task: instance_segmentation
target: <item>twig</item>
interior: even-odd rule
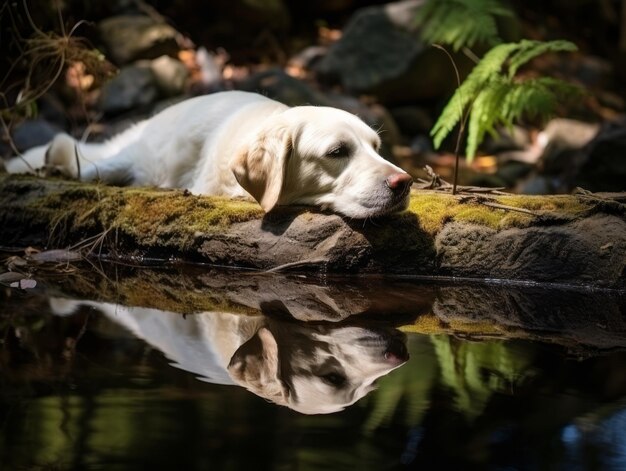
[[[503,209],[503,210],[519,212],[530,215],[537,216],[535,212],[524,208],[514,207],[493,202],[489,201],[484,201],[478,200],[478,203],[491,207],[498,209]]]
[[[459,94],[459,101],[460,125],[455,146],[455,163],[452,190],[452,194],[455,195],[457,191],[458,172],[460,156],[460,150],[461,142],[464,131],[467,118],[467,115],[463,113],[463,109],[462,102],[463,104],[462,96]],[[457,88],[460,94],[461,85],[460,74],[456,64],[449,52],[442,46],[434,43],[433,46],[443,51],[448,57],[453,66],[456,75],[457,83]]]

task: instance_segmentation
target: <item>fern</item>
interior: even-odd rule
[[[474,158],[477,149],[487,132],[495,134],[497,126],[510,127],[523,116],[546,119],[555,112],[559,97],[569,97],[579,93],[579,88],[558,79],[545,77],[521,80],[516,77],[519,68],[534,58],[547,52],[572,51],[576,49],[575,45],[567,41],[556,41],[546,42],[523,40],[517,43],[508,43],[499,45],[491,49],[478,64],[457,90],[444,109],[431,131],[435,147],[439,148],[446,136],[461,122],[468,121],[468,134],[466,154],[469,163]]]
[[[548,52],[574,51],[578,49],[573,43],[563,40],[557,40],[545,42],[530,40],[523,40],[518,43],[519,48],[510,58],[508,68],[509,74],[509,78],[512,78],[517,72],[519,68],[531,60],[538,56]]]
[[[456,51],[464,47],[471,47],[478,43],[485,43],[489,45],[493,45],[500,42],[496,21],[496,17],[513,17],[512,11],[503,5],[500,0],[428,0],[420,9],[415,18],[417,25],[421,27],[421,37],[428,42],[449,44]]]
[[[461,85],[443,110],[438,120],[431,131],[435,147],[438,148],[443,140],[454,128],[464,116],[465,110],[469,107],[479,94],[483,87],[500,74],[505,62],[510,55],[517,50],[517,46],[514,42],[497,46],[489,51]]]

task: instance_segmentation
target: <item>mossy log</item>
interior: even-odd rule
[[[75,247],[111,257],[146,259],[177,259],[225,266],[280,271],[320,271],[326,273],[369,273],[502,279],[589,285],[622,289],[626,284],[626,211],[620,195],[613,198],[590,194],[535,197],[527,196],[456,196],[430,191],[414,191],[408,212],[374,220],[349,220],[338,215],[319,212],[309,208],[287,207],[266,214],[253,202],[194,196],[185,191],[113,187],[59,180],[0,174],[0,245],[18,247],[32,245],[49,248]]]

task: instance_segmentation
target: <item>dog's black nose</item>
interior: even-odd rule
[[[407,173],[395,173],[386,178],[385,182],[388,187],[395,193],[399,194],[403,193],[409,189],[413,182],[413,178]]]

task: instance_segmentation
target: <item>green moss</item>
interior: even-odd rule
[[[473,223],[499,230],[515,227],[527,227],[547,216],[557,216],[561,219],[574,219],[582,215],[589,210],[589,206],[575,197],[563,195],[549,196],[506,195],[492,197],[486,202],[500,205],[532,211],[534,215],[508,209],[495,208],[479,202],[480,194],[474,198],[466,196],[453,196],[449,194],[430,191],[419,191],[412,194],[409,211],[417,216],[421,226],[427,233],[434,235],[440,231],[446,223],[452,221]]]
[[[187,250],[195,245],[200,234],[225,233],[229,225],[263,217],[263,210],[254,202],[212,197],[199,197],[180,190],[162,190],[150,188],[121,188],[102,185],[10,175],[0,175],[0,204],[13,212],[10,220],[25,227],[35,227],[49,221],[51,235],[76,242],[89,236],[108,231],[131,238],[139,245]],[[490,207],[479,202],[480,196],[458,196],[432,191],[417,191],[412,194],[408,213],[388,218],[387,222],[369,231],[368,237],[384,242],[388,240],[397,241],[402,238],[412,247],[432,245],[432,239],[449,221],[465,222],[482,225],[498,230],[514,227],[527,227],[537,222],[539,218],[554,217],[561,221],[573,220],[588,211],[591,206],[572,196],[523,196],[511,195],[494,197],[488,202],[532,211],[532,214]],[[412,226],[413,218],[421,230],[409,234],[403,231]],[[318,217],[304,213],[303,217]],[[379,242],[378,247],[387,245]]]
[[[509,195],[498,197],[498,201],[502,204],[544,213],[549,212],[556,212],[568,214],[576,216],[580,215],[589,209],[589,205],[584,203],[580,200],[569,195],[534,196],[528,195]]]
[[[163,190],[151,188],[122,188],[93,184],[62,181],[56,188],[54,180],[47,180],[45,193],[37,188],[37,180],[31,177],[3,176],[0,184],[12,194],[25,194],[28,202],[20,201],[15,204],[24,213],[24,222],[40,220],[50,222],[51,235],[70,234],[79,234],[83,237],[103,231],[118,231],[135,239],[139,244],[169,246],[179,249],[189,248],[199,233],[222,233],[229,225],[262,217],[264,211],[254,202],[221,198],[195,196],[181,190]]]

